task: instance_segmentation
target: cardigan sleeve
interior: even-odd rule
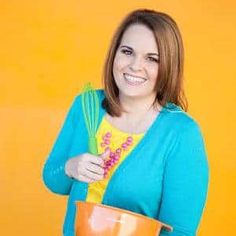
[[[79,120],[78,110],[80,109],[78,103],[79,105],[79,95],[74,101],[67,115],[64,123],[54,145],[50,154],[44,166],[43,171],[43,180],[46,186],[53,192],[60,194],[66,195],[70,193],[71,186],[74,180],[66,175],[64,170],[65,164],[69,157],[68,154],[70,149],[70,145],[72,141],[76,124]]]
[[[173,231],[170,233],[163,230],[160,235],[162,236],[166,235],[177,236],[195,236],[200,221],[205,204],[208,187],[208,165],[204,142],[199,126],[195,121],[191,121],[184,130],[181,130],[174,146],[167,158],[164,172],[163,189],[161,204],[158,219],[163,222],[167,223],[173,227]]]

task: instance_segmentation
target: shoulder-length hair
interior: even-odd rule
[[[119,91],[113,76],[113,64],[117,49],[120,45],[124,32],[130,25],[137,24],[141,24],[146,26],[153,32],[159,52],[159,64],[158,75],[155,86],[156,96],[153,104],[154,106],[158,103],[164,107],[168,101],[179,106],[184,110],[187,111],[188,104],[183,89],[183,82],[184,52],[183,43],[179,28],[174,20],[168,14],[147,9],[139,9],[128,14],[118,27],[112,39],[105,62],[103,72],[103,80],[105,96],[102,105],[111,116],[120,116],[122,111],[124,111],[119,100]]]

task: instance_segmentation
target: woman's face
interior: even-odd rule
[[[123,35],[121,42],[116,52],[113,65],[113,75],[117,86],[119,90],[119,95],[122,96],[136,98],[151,96],[155,99],[156,93],[154,90],[154,87],[157,79],[158,71],[158,65],[159,57],[158,50],[155,38],[153,32],[148,28],[144,25],[140,24],[133,24],[127,28]]]

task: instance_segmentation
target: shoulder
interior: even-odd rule
[[[187,132],[189,134],[193,133],[191,134],[201,133],[199,124],[198,124],[197,120],[193,117],[187,112],[184,111],[181,107],[176,105],[173,103],[168,103],[163,107],[162,111],[165,115],[165,121],[170,125],[171,129],[176,131],[178,133],[183,133]]]
[[[193,160],[199,161],[207,166],[207,161],[205,143],[205,139],[200,127],[199,123],[188,113],[184,111],[178,106],[171,104],[171,109],[165,110],[164,111],[166,114],[166,124],[169,128],[169,131],[173,134],[172,139],[172,145],[170,151],[170,156],[174,156],[172,158],[168,157],[168,160],[175,160],[179,161],[182,160],[186,161],[189,160],[191,164]]]

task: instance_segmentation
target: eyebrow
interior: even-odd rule
[[[133,50],[133,48],[129,46],[123,45],[119,47],[121,48],[125,47],[123,48],[129,48],[127,49]],[[151,56],[151,55],[154,56],[158,56],[159,58],[159,53],[146,53]]]

